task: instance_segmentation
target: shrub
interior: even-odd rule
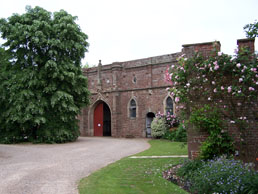
[[[213,160],[209,160],[205,162],[200,160],[194,161],[190,160],[184,163],[182,167],[177,171],[177,175],[182,176],[186,182],[187,180],[190,184],[190,188],[191,192],[196,193],[228,193],[233,194],[254,193],[258,193],[258,173],[240,161],[232,159],[228,159],[221,157]]]
[[[166,113],[168,114],[163,114],[159,112],[156,114],[156,118],[164,119],[165,122],[168,127],[168,128],[177,127],[179,125],[179,121],[177,117],[173,114],[172,114],[169,112]]]
[[[178,128],[172,131],[168,130],[165,133],[162,137],[164,139],[166,139],[172,141],[181,142],[185,142],[187,141],[187,137],[186,128],[184,125],[185,124],[180,124]]]
[[[186,160],[185,160],[182,166],[182,167],[177,170],[177,175],[183,178],[185,178],[183,179],[187,181],[189,180],[194,176],[194,172],[198,170],[200,168],[201,168],[204,163],[204,161],[199,159],[193,160],[188,160],[190,159]]]
[[[164,119],[162,118],[160,118],[156,117],[151,124],[151,133],[152,137],[157,138],[159,138],[163,136],[167,130],[168,126],[166,124]]]
[[[217,110],[207,105],[203,107],[195,110],[191,114],[189,122],[193,124],[197,129],[198,130],[206,131],[209,135],[209,136],[202,144],[200,150],[200,158],[203,159],[207,160],[208,159],[212,159],[215,155],[216,157],[227,154],[228,156],[234,153],[234,148],[232,139],[224,129],[223,131],[223,123]]]

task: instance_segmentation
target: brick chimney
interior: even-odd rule
[[[188,57],[192,57],[197,52],[201,53],[204,57],[211,56],[212,56],[216,53],[215,51],[219,52],[220,50],[221,45],[219,41],[216,41],[212,42],[207,42],[203,43],[189,44],[182,45],[183,47],[182,52]]]
[[[255,51],[255,49],[254,42],[255,44],[255,40],[254,38],[252,39],[239,39],[237,40],[238,50],[241,50],[241,48],[245,48],[247,49],[252,53],[256,52]]]

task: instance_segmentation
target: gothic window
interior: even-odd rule
[[[131,119],[132,118],[136,118],[136,103],[134,99],[133,98],[130,102],[130,108],[129,106],[130,114]]]
[[[132,82],[135,83],[136,83],[137,80],[135,75],[134,74]]]
[[[173,111],[173,102],[171,97],[167,97],[166,102],[166,115],[169,111],[170,114],[174,114]]]

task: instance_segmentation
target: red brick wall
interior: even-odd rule
[[[101,66],[101,85],[98,85],[98,67],[84,69],[84,74],[88,79],[88,86],[91,93],[92,93],[90,106],[82,110],[82,114],[79,116],[80,122],[80,127],[81,135],[86,136],[93,136],[93,116],[94,109],[100,99],[109,105],[111,111],[111,127],[113,137],[146,137],[146,116],[148,112],[156,113],[159,111],[164,112],[164,101],[168,94],[165,89],[170,85],[164,79],[164,74],[167,67],[176,64],[176,58],[184,53],[188,58],[194,55],[195,52],[200,52],[205,56],[213,55],[215,51],[220,51],[220,42],[208,42],[204,43],[183,45],[182,52],[172,54],[124,62],[118,62],[108,65]],[[207,138],[206,132],[197,132],[191,126],[188,130],[188,150],[189,158],[193,158],[198,156],[200,144]],[[258,127],[257,120],[250,120],[252,126],[248,131],[246,145],[253,156],[253,163],[258,156]],[[137,117],[133,119],[129,117],[128,104],[133,97],[136,101],[137,105]],[[242,39],[237,41],[239,48],[244,47],[248,47],[251,52],[254,52],[254,39]],[[228,130],[234,137],[237,142],[241,142],[239,131],[235,126],[229,124]],[[248,114],[253,114],[248,106],[244,111]],[[258,105],[256,100],[252,106],[258,111]]]
[[[244,108],[240,109],[234,108],[236,109],[236,113],[239,117],[243,115],[250,119],[248,121],[249,128],[244,130],[240,129],[234,124],[230,124],[229,118],[223,118],[228,123],[227,127],[226,127],[230,135],[234,138],[239,155],[235,157],[240,158],[246,162],[251,162],[256,163],[256,166],[258,166],[258,162],[257,162],[256,158],[258,158],[258,149],[257,151],[258,145],[258,118],[257,114],[258,110],[258,102],[257,100],[249,104],[247,104]],[[195,158],[198,156],[200,147],[202,142],[208,137],[208,134],[204,132],[199,132],[194,129],[193,126],[189,126],[188,131],[188,152],[189,158]],[[189,57],[193,56],[196,51],[200,52],[209,57],[209,53],[213,53],[214,47],[212,46],[213,42],[209,43],[197,44],[188,45],[184,45],[183,52]],[[243,49],[243,47],[247,48],[252,52],[254,52],[254,39],[242,39],[237,41],[238,47]],[[231,104],[226,105],[231,107]],[[195,103],[200,103],[199,101]],[[209,104],[209,102],[206,103]]]
[[[111,110],[111,128],[112,136],[117,137],[146,137],[146,116],[148,112],[152,112],[155,114],[160,111],[164,113],[164,101],[168,94],[166,88],[170,85],[164,80],[164,75],[167,67],[176,64],[176,59],[181,53],[176,53],[174,54],[166,55],[131,61],[123,62],[119,62],[99,67],[84,69],[84,74],[88,79],[89,89],[91,93],[91,105],[88,107],[82,110],[82,114],[79,116],[80,122],[80,131],[82,136],[93,136],[93,116],[94,109],[99,100],[106,102],[109,106]],[[132,98],[135,99],[137,106],[137,114],[136,118],[130,118],[129,113],[129,103]],[[101,85],[98,85],[98,68],[101,68]]]

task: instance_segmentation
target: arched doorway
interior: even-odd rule
[[[147,113],[146,118],[146,137],[151,137],[151,124],[155,116],[156,115],[152,112],[148,112],[150,113]]]
[[[111,114],[110,110],[108,106],[105,102],[102,101],[95,107],[94,112],[94,136],[111,136]]]

